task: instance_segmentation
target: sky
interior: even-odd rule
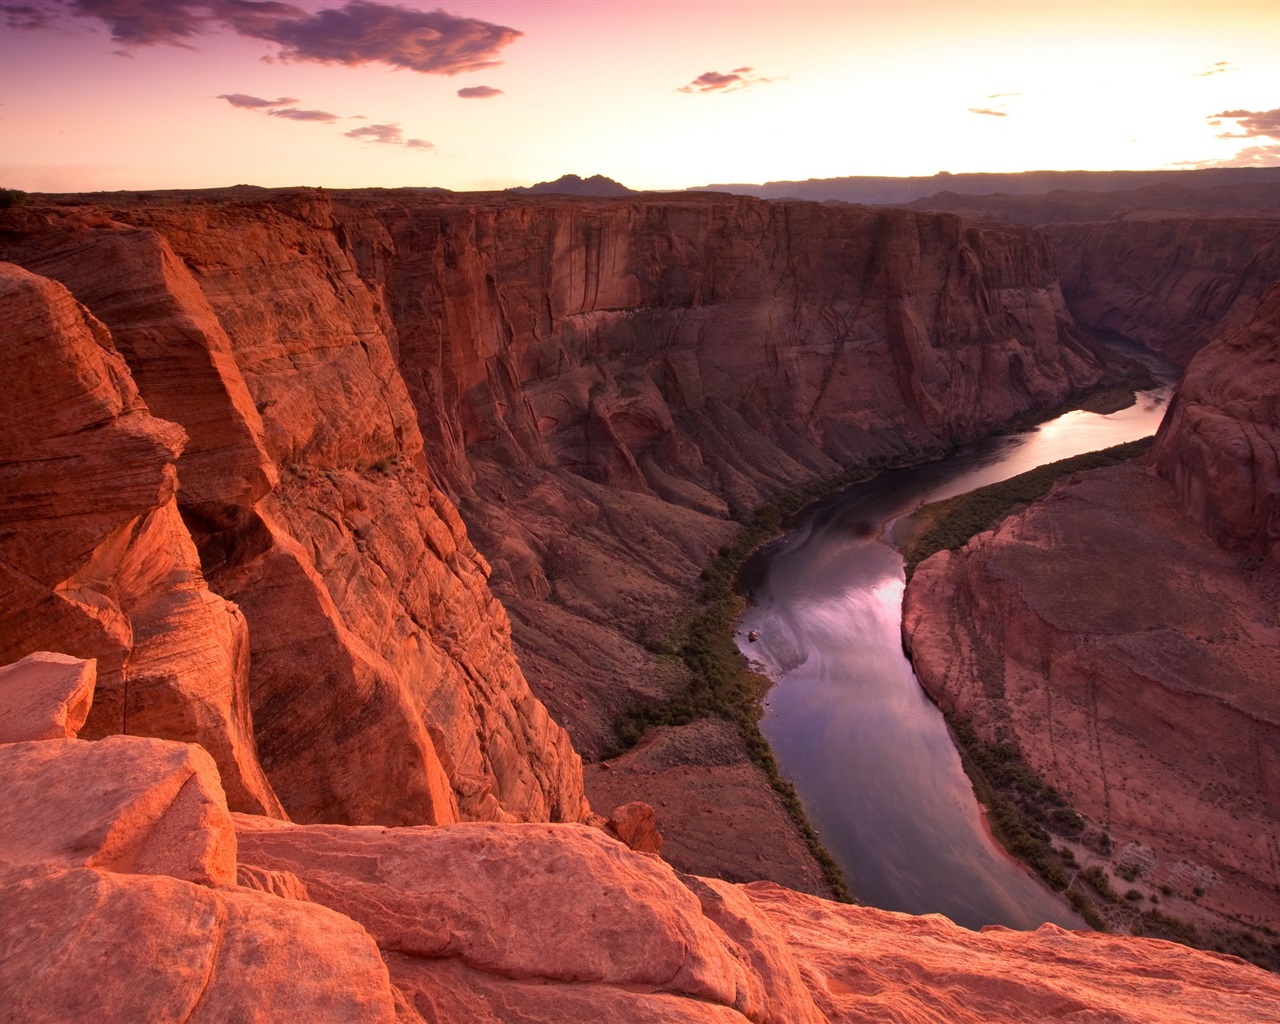
[[[50,191],[311,185],[335,188],[421,186],[481,191],[598,172],[639,190],[858,175],[910,176],[949,172],[1280,165],[1280,0],[913,2],[689,0],[473,0],[0,0],[0,187]]]

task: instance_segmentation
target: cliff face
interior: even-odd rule
[[[1254,216],[1216,219],[1192,216],[1045,225],[1044,230],[1053,240],[1060,268],[1062,288],[1072,312],[1080,323],[1115,331],[1135,339],[1183,366],[1209,341],[1246,323],[1269,285],[1280,278],[1280,219]]]
[[[987,741],[1012,740],[1035,770],[1112,835],[1116,864],[1138,863],[1147,883],[1168,886],[1164,905],[1203,924],[1205,910],[1274,928],[1280,920],[1280,830],[1280,621],[1275,612],[1280,583],[1276,554],[1277,462],[1277,326],[1280,322],[1280,290],[1272,288],[1249,323],[1206,346],[1193,361],[1163,423],[1151,459],[1157,477],[1139,465],[1089,473],[1061,484],[1051,495],[955,552],[934,556],[919,567],[906,592],[904,634],[921,681],[943,708],[972,719]]]
[[[723,516],[848,465],[929,447],[983,430],[1029,408],[1054,403],[1098,377],[1092,359],[1075,344],[1045,240],[1023,228],[971,227],[953,218],[700,196],[641,201],[367,200],[352,195],[336,205],[337,232],[383,309],[432,461],[460,497],[470,529],[495,566],[494,585],[516,621],[516,642],[535,686],[585,750],[600,749],[618,710],[662,694],[671,670],[643,648],[662,637],[711,553],[733,535]]]
[[[194,439],[173,473],[183,431],[164,423],[174,439],[153,470],[170,484],[146,512],[144,553],[104,568],[60,565],[41,583],[59,594],[71,588],[76,570],[119,607],[113,627],[122,688],[152,720],[122,712],[108,719],[109,700],[100,703],[99,732],[128,731],[207,741],[180,697],[172,700],[167,719],[153,720],[164,702],[141,693],[144,678],[159,693],[187,675],[164,659],[190,659],[198,616],[223,607],[235,632],[214,646],[235,668],[204,674],[247,681],[248,705],[235,705],[242,732],[252,715],[260,762],[272,786],[236,805],[259,811],[273,788],[290,814],[301,819],[400,824],[478,818],[578,819],[586,813],[578,757],[529,690],[512,653],[506,617],[484,583],[488,567],[471,546],[456,512],[429,477],[413,412],[367,294],[334,245],[324,246],[304,218],[284,217],[226,232],[202,210],[172,226],[175,240],[189,243],[180,261],[170,241],[153,229],[124,225],[93,211],[49,211],[10,218],[6,254],[65,283],[92,309],[96,304],[124,354],[114,374],[128,383],[127,361],[140,367],[132,402],[165,409]],[[12,513],[26,531],[61,532],[55,511],[18,506]],[[11,657],[52,643],[41,632],[14,629],[2,634]],[[41,366],[13,367],[24,388]],[[113,475],[112,456],[102,456],[93,471]],[[200,244],[217,257],[201,269]],[[39,415],[21,429],[46,432]],[[91,343],[75,336],[65,344],[78,350]],[[209,697],[229,715],[230,699]],[[171,571],[154,551],[180,563]],[[129,598],[114,595],[128,581]]]
[[[1181,505],[1210,537],[1226,549],[1280,560],[1280,285],[1275,285],[1265,294],[1252,320],[1204,348],[1191,363],[1160,430],[1152,456],[1152,465],[1172,486]]]
[[[148,408],[187,432],[168,527],[188,544],[183,563],[207,604],[220,599],[239,633],[222,647],[235,664],[269,787],[295,820],[388,823],[518,818],[579,820],[585,813],[577,757],[539,697],[586,751],[599,751],[623,707],[664,698],[683,685],[682,670],[645,649],[664,637],[711,554],[737,532],[726,512],[840,469],[965,437],[1094,382],[1099,371],[1074,340],[1045,239],[1023,228],[969,226],[953,217],[826,208],[715,196],[641,201],[291,193],[247,203],[191,197],[7,212],[0,255],[63,284],[108,327]],[[148,579],[154,636],[181,636],[185,615]],[[167,722],[104,724],[186,740],[197,736],[175,710]],[[141,645],[120,639],[121,687],[142,677]],[[56,642],[33,637],[6,642],[10,658]],[[131,622],[136,639],[147,639],[141,609]],[[228,780],[234,757],[214,751]]]

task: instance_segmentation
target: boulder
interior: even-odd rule
[[[34,740],[74,738],[88,715],[96,679],[96,662],[56,653],[39,651],[0,669],[0,744]]]

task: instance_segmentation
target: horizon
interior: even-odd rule
[[[938,174],[1153,170],[1280,165],[1280,6],[1256,1],[1162,3],[1157,26],[1151,3],[854,2],[536,3],[488,0],[439,5],[432,0],[319,0],[292,4],[191,0],[31,0],[0,5],[0,127],[11,142],[0,162],[0,186],[44,193],[224,188],[237,181],[265,187],[501,189],[557,179],[565,173],[600,174],[640,191],[672,191],[709,185],[849,177],[927,178]]]

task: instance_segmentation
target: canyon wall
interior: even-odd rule
[[[961,551],[939,554],[920,565],[906,592],[904,635],[921,681],[945,710],[972,720],[984,740],[1013,742],[1031,767],[1111,836],[1114,864],[1133,863],[1167,908],[1203,924],[1212,911],[1227,925],[1280,926],[1280,619],[1280,563],[1276,558],[1280,409],[1276,401],[1280,347],[1280,288],[1272,287],[1247,323],[1211,343],[1195,357],[1162,425],[1148,468],[1133,464],[1079,475],[1059,484],[1049,497],[974,538]]]
[[[1210,340],[1245,323],[1268,287],[1280,277],[1280,219],[1253,216],[1208,218],[1182,217],[1045,225],[1044,230],[1052,237],[1060,266],[1062,287],[1074,316],[1083,324],[1117,332],[1140,342],[1183,366]]]
[[[852,465],[930,451],[1061,399],[1098,379],[1097,363],[1076,341],[1046,239],[1024,228],[972,225],[953,217],[707,196],[618,201],[295,191],[245,198],[201,195],[124,196],[6,212],[0,227],[0,256],[61,284],[103,324],[151,416],[182,427],[169,446],[179,482],[166,509],[157,501],[140,559],[151,575],[112,563],[82,589],[116,616],[115,664],[90,643],[72,652],[104,659],[94,736],[122,730],[206,743],[233,788],[233,806],[311,821],[394,824],[513,818],[580,820],[587,814],[573,745],[594,756],[612,740],[612,720],[628,706],[665,699],[688,683],[683,666],[655,652],[696,590],[698,573],[739,528],[728,515]],[[177,681],[200,677],[221,712],[226,723],[192,722]],[[193,669],[189,627],[196,610],[227,636]],[[9,658],[59,644],[55,628],[1,634]],[[788,819],[761,776],[755,794],[775,825]],[[78,565],[48,575],[42,586],[64,593]],[[162,543],[175,568],[160,580],[153,553]],[[180,608],[168,590],[181,577],[190,596]],[[118,594],[127,575],[141,596]]]
[[[0,633],[8,657],[51,647],[104,659],[103,694],[90,726],[95,735],[123,731],[203,742],[218,758],[238,808],[309,820],[401,824],[479,819],[580,820],[586,813],[580,763],[568,739],[529,690],[513,653],[506,616],[486,585],[487,566],[427,468],[415,416],[369,298],[338,249],[294,217],[267,218],[223,234],[206,211],[193,211],[183,227],[218,256],[217,270],[197,274],[200,256],[189,247],[181,260],[163,234],[84,209],[13,212],[4,225],[3,252],[43,276],[10,268],[13,323],[43,309],[5,354],[8,380],[31,401],[31,414],[8,420],[21,486],[5,490],[9,551],[4,562],[16,595],[4,608],[22,620]],[[59,425],[79,376],[49,396],[64,367],[105,358],[110,369],[94,371],[123,390],[105,407],[125,409],[157,436],[153,454],[136,442],[103,450],[81,446],[82,424]],[[113,508],[109,494],[125,487],[118,511],[66,546],[67,510]],[[64,618],[71,603],[84,641],[69,646],[59,620],[35,609],[52,604]],[[155,479],[143,493],[121,465],[130,454]],[[92,319],[53,278],[103,319]],[[151,418],[151,408],[181,424]]]

